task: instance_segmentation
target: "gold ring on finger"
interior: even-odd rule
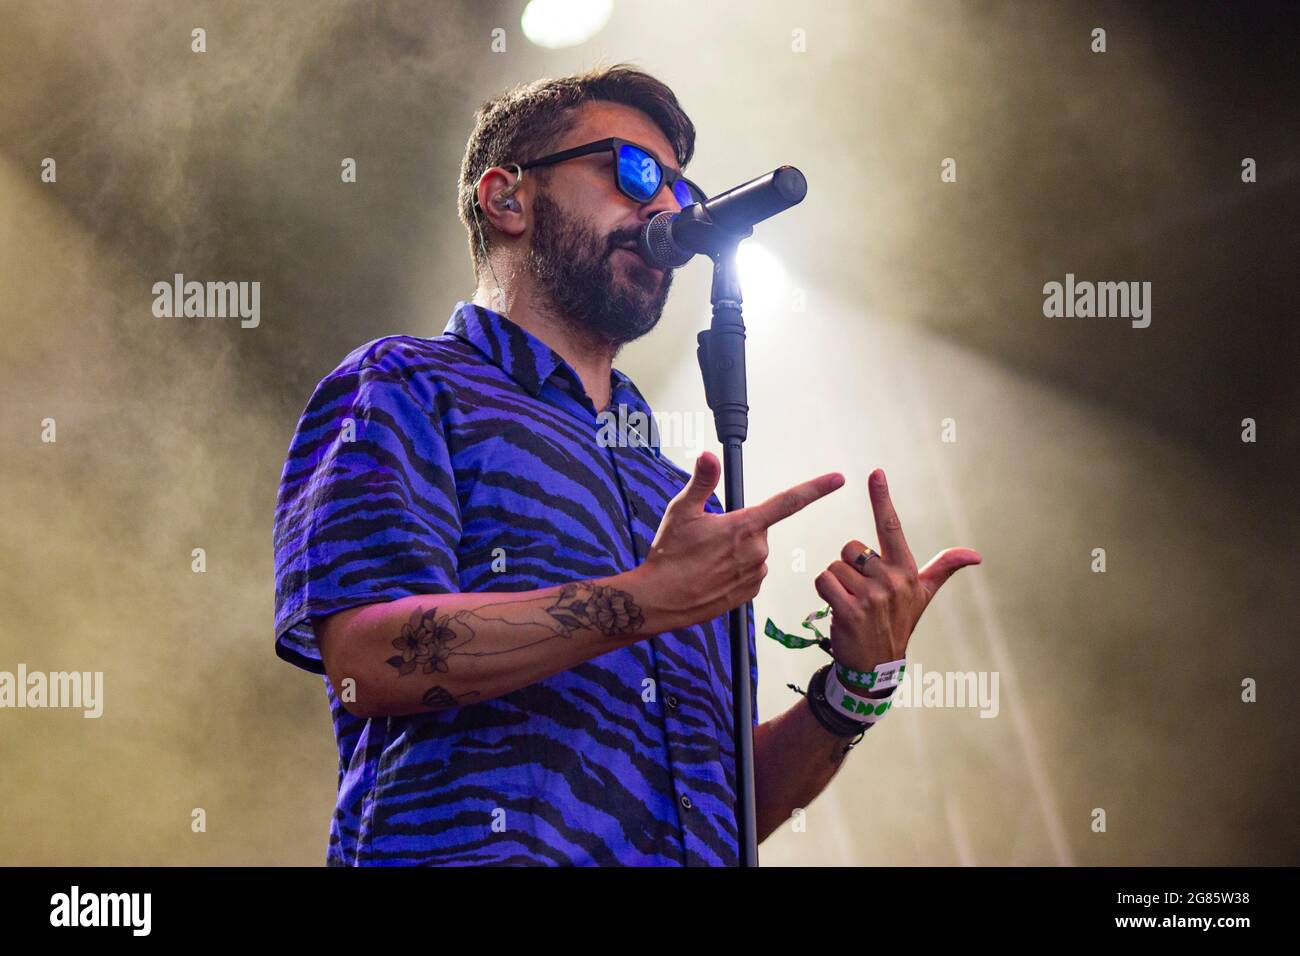
[[[860,571],[864,571],[868,561],[874,558],[879,559],[881,555],[873,549],[868,547],[854,560],[855,567]]]

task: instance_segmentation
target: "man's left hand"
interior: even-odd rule
[[[835,662],[856,670],[870,671],[878,665],[905,658],[910,637],[921,615],[937,591],[957,569],[982,562],[981,554],[969,548],[952,548],[939,553],[918,571],[887,489],[883,470],[877,469],[869,475],[868,485],[879,542],[879,556],[860,561],[868,546],[855,539],[844,545],[840,560],[834,562],[814,580],[818,594],[830,605],[833,613],[830,637]]]

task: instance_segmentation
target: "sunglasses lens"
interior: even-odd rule
[[[621,187],[639,201],[644,202],[653,197],[660,187],[662,173],[656,160],[644,151],[631,145],[623,144],[618,148],[618,174]]]
[[[706,197],[701,194],[698,189],[693,187],[685,180],[679,178],[673,187],[673,191],[679,205],[685,207],[693,203],[705,201]]]

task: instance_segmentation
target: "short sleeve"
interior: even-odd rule
[[[350,358],[319,383],[300,418],[282,472],[274,519],[275,607],[276,654],[284,660],[320,675],[324,669],[311,621],[351,607],[418,594],[458,591],[457,552],[461,529],[454,474],[442,422],[429,387],[422,396],[403,365],[400,348],[390,348],[377,360],[371,347],[357,361]]]

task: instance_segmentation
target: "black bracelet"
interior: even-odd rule
[[[806,696],[811,710],[818,721],[829,733],[842,738],[860,738],[870,726],[850,719],[834,711],[825,696],[825,680],[832,664],[827,664],[813,674]]]

